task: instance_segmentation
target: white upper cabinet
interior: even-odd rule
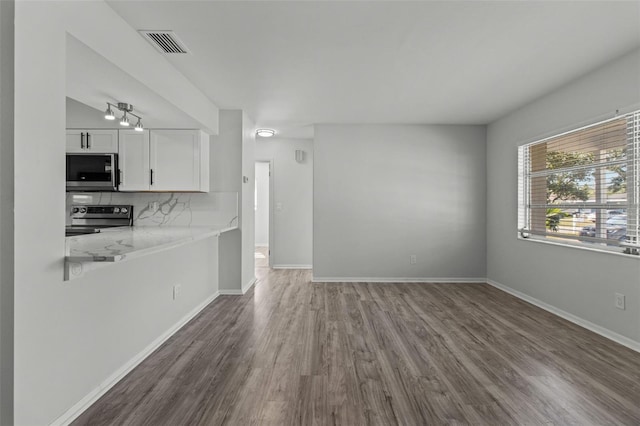
[[[79,129],[67,129],[66,138],[66,152],[71,153],[81,153],[85,152],[102,153],[118,153],[118,130]]]
[[[209,192],[209,135],[199,130],[150,130],[150,191],[198,192]]]
[[[119,147],[120,191],[142,192],[146,191],[159,192],[209,192],[209,135],[199,130],[147,130],[140,132],[133,130],[119,130]]]
[[[141,132],[133,130],[119,130],[119,160],[120,180],[119,191],[149,191],[150,187],[149,144],[149,131],[147,130]]]

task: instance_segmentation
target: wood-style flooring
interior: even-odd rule
[[[640,425],[640,355],[485,284],[430,284],[310,283],[311,271],[269,269],[261,262],[258,285],[244,296],[222,296],[217,299],[77,419],[75,425],[434,425],[449,424],[502,425],[573,424],[582,425]]]

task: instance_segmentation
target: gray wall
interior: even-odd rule
[[[315,129],[314,152],[314,207],[313,275],[317,279],[363,278],[382,279],[472,279],[485,277],[486,167],[484,126],[396,125],[317,125]],[[410,266],[409,255],[417,255],[417,263]]]
[[[13,303],[14,293],[14,272],[13,263],[14,243],[13,232],[14,156],[13,113],[14,91],[14,26],[13,22],[14,14],[14,1],[0,1],[0,425],[8,425],[13,423],[13,343],[14,307]]]
[[[616,109],[624,109],[640,102],[640,51],[636,51],[595,71],[501,119],[488,126],[487,140],[488,198],[487,246],[488,250],[488,278],[598,325],[640,342],[640,259],[571,248],[518,240],[516,231],[517,207],[517,146],[552,134],[611,117]],[[627,298],[627,311],[614,309],[614,292],[624,293]]]
[[[272,222],[273,226],[272,233],[271,262],[274,267],[310,267],[312,263],[313,217],[313,164],[314,160],[313,141],[308,139],[285,139],[272,138],[259,140],[256,145],[256,160],[271,160],[273,164],[272,176],[273,186],[272,202],[274,207]],[[301,164],[295,161],[295,150],[305,150],[305,160]],[[281,205],[280,209],[275,208],[276,204]]]

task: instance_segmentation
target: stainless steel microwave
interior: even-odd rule
[[[106,192],[118,190],[118,158],[117,154],[111,153],[107,154],[91,153],[66,153],[66,188],[67,192],[76,191],[104,191]]]

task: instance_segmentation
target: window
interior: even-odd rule
[[[640,178],[640,110],[629,114],[519,147],[519,189],[518,230],[521,238],[540,239],[557,243],[617,251],[638,256],[640,247],[639,230]]]

